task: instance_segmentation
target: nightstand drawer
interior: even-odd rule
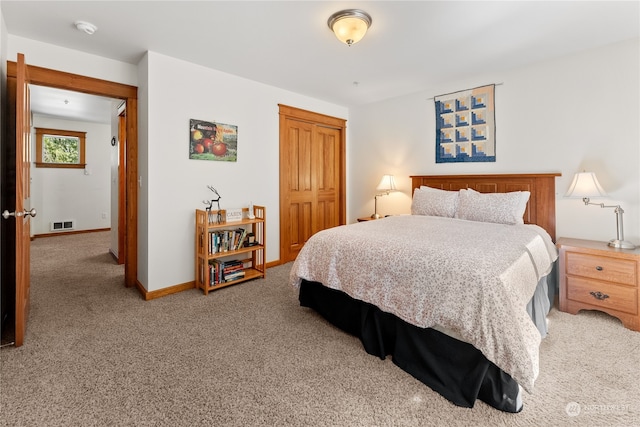
[[[592,255],[574,252],[566,252],[566,273],[572,275],[580,276],[618,283],[632,286],[636,286],[636,262],[631,260]]]
[[[576,301],[609,309],[626,312],[632,314],[637,314],[638,305],[637,302],[637,288],[623,286],[575,277],[567,277],[567,297],[569,300]]]

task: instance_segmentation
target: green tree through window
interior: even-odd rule
[[[44,144],[43,155],[43,161],[49,163],[66,163],[75,164],[79,163],[79,138],[75,137],[61,137],[49,135],[44,135],[43,140]]]

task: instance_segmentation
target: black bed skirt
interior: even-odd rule
[[[467,343],[458,340],[431,328],[419,328],[377,308],[371,304],[354,299],[342,292],[328,288],[319,283],[303,280],[300,288],[299,299],[301,306],[312,308],[337,327],[360,338],[367,353],[384,359],[390,354],[395,364],[456,405],[464,407],[473,407],[477,398],[495,408],[507,412],[518,412],[523,408],[519,396],[519,386],[512,378],[487,359],[479,350]]]

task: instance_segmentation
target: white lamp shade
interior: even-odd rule
[[[338,39],[349,46],[359,41],[363,38],[372,22],[371,17],[364,11],[357,9],[348,9],[333,14],[328,21],[328,25]]]
[[[392,175],[384,175],[381,180],[376,189],[376,190],[381,191],[393,191],[397,188],[395,183],[394,176]]]
[[[589,198],[606,197],[607,194],[598,181],[594,172],[579,172],[581,173],[576,173],[570,186],[565,195],[565,197],[574,198]]]
[[[332,28],[337,38],[344,43],[349,44],[354,44],[361,40],[364,36],[368,28],[365,22],[358,18],[344,18],[335,22]]]

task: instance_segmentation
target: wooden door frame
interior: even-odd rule
[[[126,149],[127,145],[126,124],[126,104],[122,106],[122,112],[119,108],[118,121],[118,166],[117,170],[118,176],[118,254],[116,259],[119,264],[124,264],[126,260],[126,244],[125,246],[126,216],[123,214],[126,210]]]
[[[138,189],[137,185],[138,165],[138,143],[137,114],[138,108],[137,87],[50,69],[35,66],[27,65],[30,80],[29,84],[56,88],[112,98],[125,100],[127,113],[126,129],[125,178],[126,206],[124,215],[125,227],[124,233],[120,230],[119,240],[123,236],[125,251],[125,286],[130,287],[137,286],[137,260],[138,236],[137,232],[138,202]],[[16,76],[16,62],[7,61],[7,77]]]
[[[279,173],[280,227],[280,249],[279,258],[280,262],[286,262],[283,255],[286,250],[286,243],[284,237],[284,224],[286,223],[285,210],[287,207],[282,193],[289,190],[286,187],[286,174],[288,170],[286,165],[282,162],[284,150],[287,150],[286,121],[290,119],[301,121],[317,125],[336,129],[340,131],[340,144],[339,189],[340,196],[338,200],[339,206],[339,223],[342,225],[346,224],[346,120],[282,104],[278,104],[279,110],[279,156],[280,160]]]

